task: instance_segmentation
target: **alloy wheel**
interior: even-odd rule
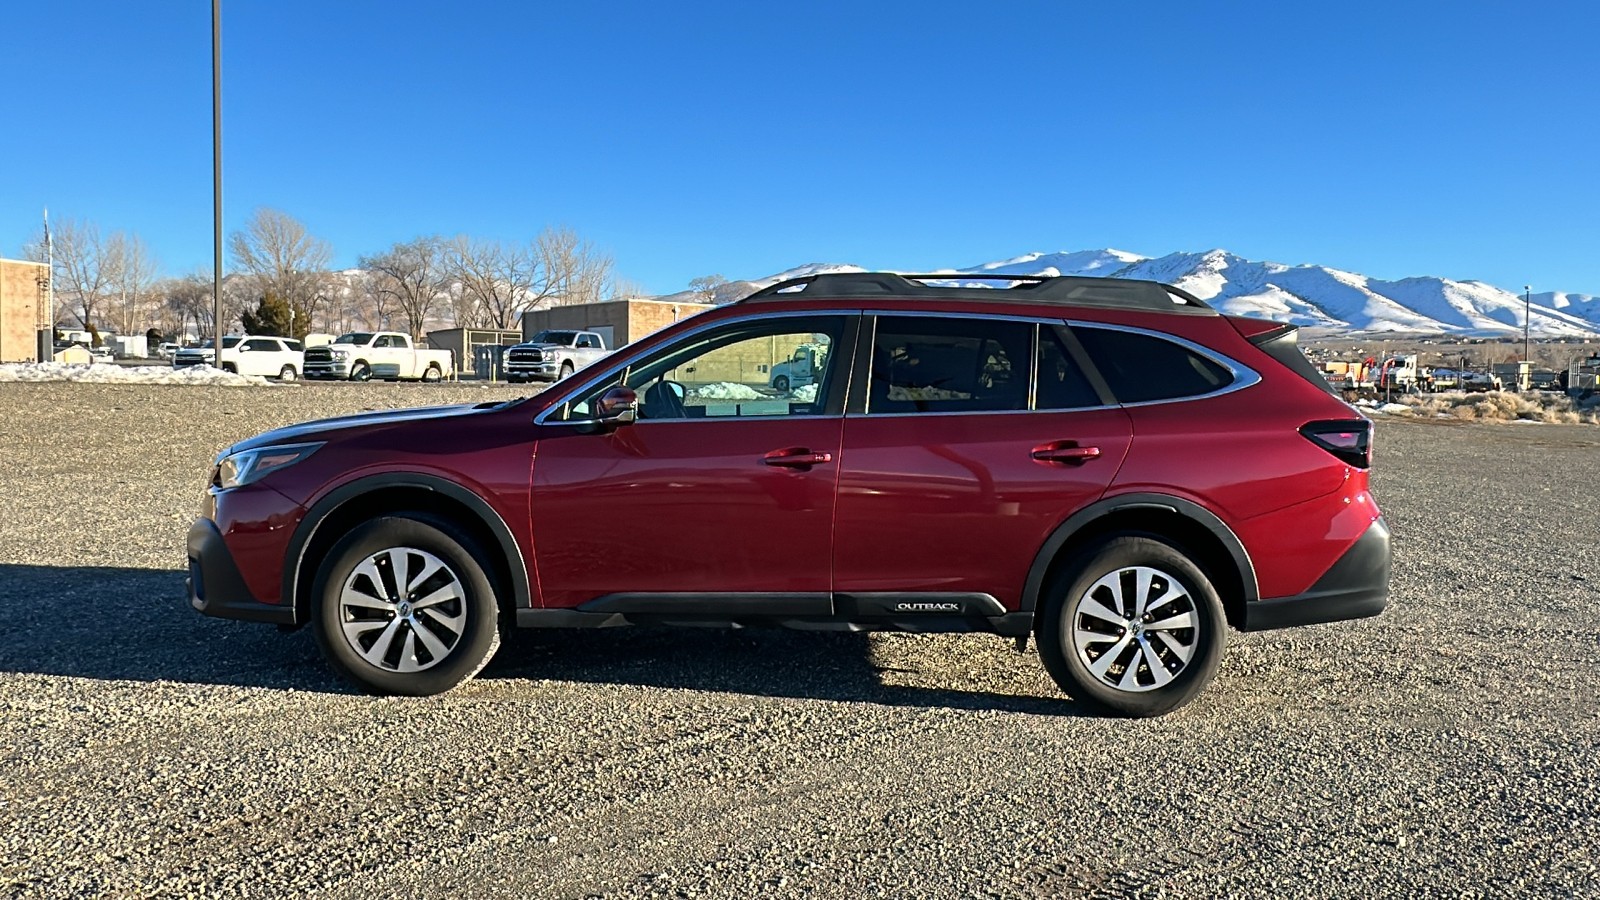
[[[354,651],[374,668],[401,673],[419,672],[430,668],[447,658],[461,640],[466,630],[466,597],[460,576],[444,561],[433,554],[416,548],[396,547],[376,551],[359,564],[345,577],[339,596],[339,622],[344,637]]]
[[[1094,582],[1072,605],[1070,624],[1074,650],[1091,675],[1107,686],[1121,691],[1144,692],[1162,688],[1186,670],[1200,643],[1202,621],[1190,592],[1175,576],[1150,566],[1128,566],[1112,571]]]

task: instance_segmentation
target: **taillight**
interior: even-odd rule
[[[1369,468],[1371,460],[1371,443],[1373,423],[1366,419],[1330,420],[1310,422],[1298,429],[1304,437],[1346,463],[1359,468]]]

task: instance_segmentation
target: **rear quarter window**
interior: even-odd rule
[[[1155,335],[1104,328],[1077,326],[1073,331],[1119,402],[1132,403],[1178,399],[1208,394],[1225,388],[1233,382],[1233,374],[1214,361],[1180,344]]]

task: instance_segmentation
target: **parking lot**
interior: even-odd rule
[[[1232,637],[1218,680],[1191,707],[1154,722],[1092,718],[1057,691],[1036,658],[995,637],[624,629],[516,634],[477,680],[439,699],[372,698],[353,693],[326,670],[308,633],[199,617],[183,599],[184,539],[216,450],[267,427],[360,409],[509,398],[530,388],[462,383],[331,385],[243,388],[68,384],[0,384],[0,888],[6,896],[657,897],[1591,896],[1600,894],[1594,851],[1600,844],[1600,427],[1379,420],[1374,490],[1397,535],[1392,607],[1378,619]],[[637,536],[667,523],[630,523],[618,533]]]

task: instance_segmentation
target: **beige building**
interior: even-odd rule
[[[42,312],[45,305],[47,266],[42,263],[4,259],[0,259],[0,363],[37,361],[39,329],[50,327],[49,317]]]
[[[711,307],[707,304],[634,299],[598,303],[561,306],[527,312],[521,318],[522,332],[525,339],[543,330],[584,330],[599,333],[610,350],[638,340],[646,335]]]

